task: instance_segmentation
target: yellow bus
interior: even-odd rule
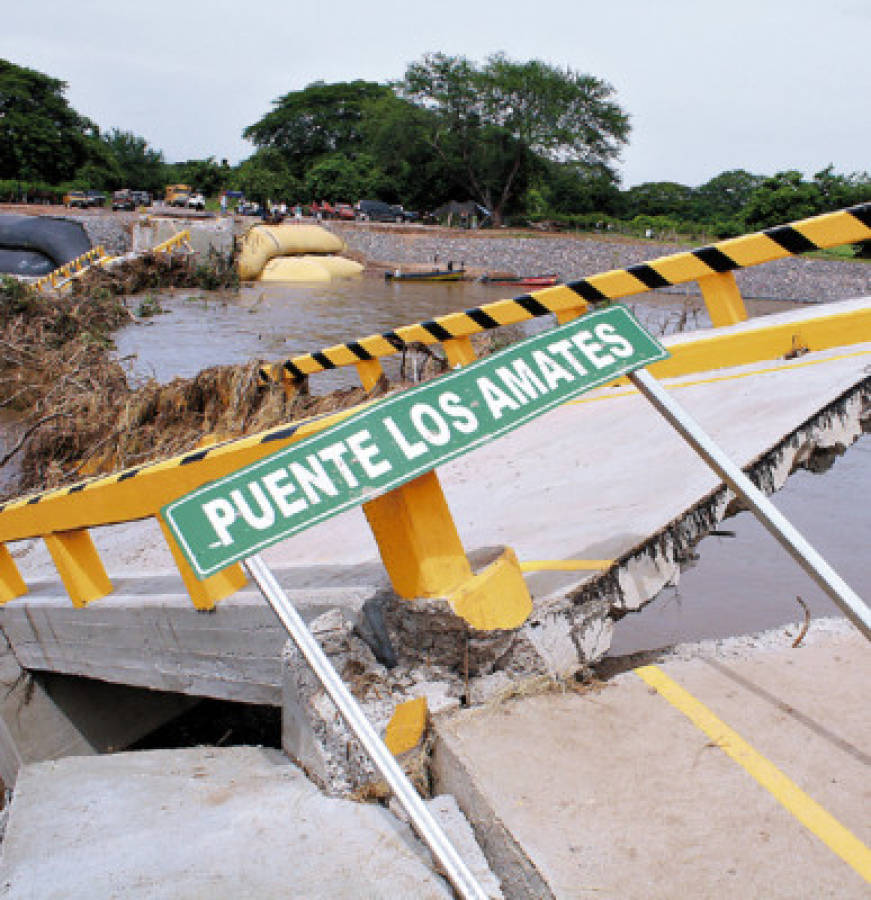
[[[190,186],[185,184],[166,185],[165,192],[165,202],[167,205],[185,207],[191,194],[192,190]]]

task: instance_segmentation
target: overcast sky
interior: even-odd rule
[[[632,132],[619,167],[625,186],[664,179],[697,186],[725,169],[742,168],[764,175],[795,167],[809,175],[832,162],[839,173],[871,169],[871,117],[868,113],[871,82],[871,0],[731,0],[727,4],[694,0],[442,0],[431,4],[413,0],[308,0],[259,0],[255,4],[231,0],[40,0],[30,3],[5,3],[0,31],[0,57],[67,81],[69,103],[105,130],[115,127],[141,135],[173,161],[212,156],[238,162],[253,151],[240,132],[267,112],[277,97],[316,81],[401,79],[407,63],[435,50],[479,60],[500,49],[516,60],[538,59],[598,76],[614,85],[617,101],[631,116]]]

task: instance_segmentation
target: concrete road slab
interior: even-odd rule
[[[672,538],[656,538],[673,524],[695,526],[692,512],[718,485],[717,477],[633,389],[600,390],[554,410],[534,423],[441,468],[440,477],[463,542],[474,561],[497,545],[513,546],[522,562],[624,558],[618,577],[621,595],[606,598],[614,605],[634,610],[680,576]],[[207,617],[192,609],[156,522],[139,522],[91,531],[117,591],[85,609],[74,609],[55,576],[42,541],[30,541],[12,551],[32,592],[3,606],[0,624],[23,667],[250,702],[278,702],[283,634],[271,612],[251,585],[224,601]],[[667,386],[738,463],[745,467],[778,447],[771,477],[778,485],[813,449],[850,446],[862,430],[863,402],[856,387],[868,377],[871,343],[676,380]],[[333,606],[353,611],[389,583],[362,511],[352,510],[273,547],[262,554],[307,619]],[[571,592],[595,575],[591,571],[542,571],[527,574],[527,584],[542,606]],[[590,659],[607,651],[611,623],[591,630]],[[816,414],[851,391],[852,400],[836,413]],[[799,435],[793,432],[811,418],[815,423]],[[700,522],[715,513],[705,508]]]
[[[267,751],[242,747],[140,752],[97,757],[76,757],[24,767],[16,788],[0,864],[0,895],[18,900],[117,898],[362,898],[451,898],[452,892],[430,867],[427,850],[413,839],[410,830],[382,807],[324,798],[294,765],[276,763]]]
[[[531,697],[458,715],[438,726],[436,773],[440,789],[451,791],[471,818],[508,897],[530,896],[640,898],[692,897],[865,898],[870,885],[677,709],[630,671],[598,690]],[[698,658],[666,660],[658,667],[715,713],[868,847],[871,842],[869,755],[871,730],[865,694],[871,673],[871,647],[847,625],[811,629],[809,645],[794,650],[779,632],[758,641],[710,644]]]

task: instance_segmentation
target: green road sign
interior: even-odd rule
[[[669,355],[667,351],[645,331],[625,307],[614,305],[523,341],[465,367],[372,404],[338,424],[187,494],[164,507],[161,513],[198,578],[204,578],[283,539],[354,506],[359,505],[516,428],[573,397]]]

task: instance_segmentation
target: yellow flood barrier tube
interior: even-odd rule
[[[278,226],[255,225],[244,236],[238,262],[239,277],[243,280],[253,280],[258,278],[269,260],[277,256],[285,256],[297,254],[325,254],[341,252],[345,247],[343,240],[320,226],[303,224],[283,224]]]
[[[364,267],[360,263],[340,256],[320,255],[305,255],[301,256],[287,256],[275,257],[268,261],[259,278],[261,282],[273,281],[278,282],[326,282],[338,278],[349,278],[362,274]]]

